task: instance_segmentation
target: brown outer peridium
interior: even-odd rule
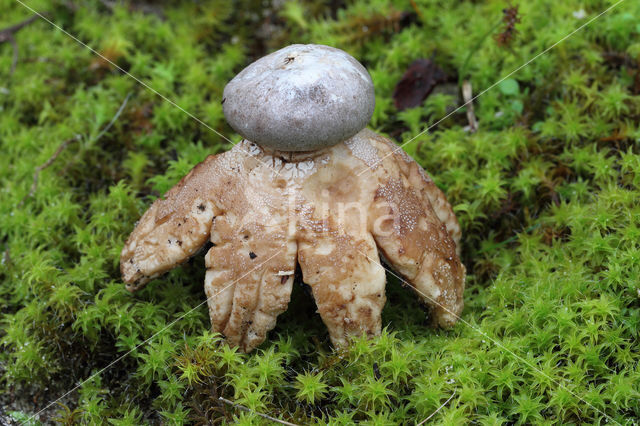
[[[287,309],[296,265],[301,267],[304,282],[311,286],[318,309],[334,344],[344,346],[353,335],[378,335],[381,328],[380,314],[385,302],[385,271],[378,261],[380,253],[430,307],[434,323],[443,326],[452,326],[462,310],[465,270],[459,258],[460,226],[444,195],[418,165],[391,142],[366,128],[349,140],[318,152],[289,154],[269,152],[246,140],[228,152],[209,157],[197,166],[161,199],[156,201],[143,216],[125,244],[121,257],[121,270],[128,289],[134,292],[147,282],[188,259],[209,239],[214,244],[205,257],[207,269],[205,284],[213,330],[224,334],[229,343],[248,352],[264,341],[267,332],[275,326],[276,317]],[[340,210],[345,205],[355,208]]]

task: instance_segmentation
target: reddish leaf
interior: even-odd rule
[[[402,110],[420,105],[432,91],[435,86],[440,83],[446,81],[446,75],[442,69],[432,61],[428,59],[418,59],[411,64],[395,88],[393,95],[394,103],[398,110]]]

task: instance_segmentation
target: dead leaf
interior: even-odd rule
[[[443,70],[430,59],[418,59],[412,63],[396,86],[393,94],[394,104],[398,110],[415,107],[421,104],[429,95],[433,90],[436,85],[445,81],[447,77]]]

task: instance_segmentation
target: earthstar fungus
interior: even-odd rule
[[[245,139],[225,153],[209,156],[147,210],[126,242],[121,255],[121,271],[128,290],[135,291],[196,253],[209,240],[213,245],[205,256],[206,268],[205,288],[213,330],[222,333],[229,343],[249,352],[265,340],[267,332],[275,326],[277,316],[287,309],[297,265],[302,270],[303,281],[311,286],[316,305],[334,344],[344,346],[353,335],[379,335],[381,328],[381,311],[385,303],[385,271],[378,260],[380,255],[400,274],[430,308],[435,325],[453,326],[462,310],[465,270],[459,258],[461,230],[449,202],[421,167],[392,142],[365,128],[374,110],[373,82],[364,67],[342,50],[320,45],[291,45],[258,60],[239,73],[224,89],[223,106],[228,123]]]

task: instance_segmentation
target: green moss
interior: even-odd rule
[[[640,3],[626,1],[474,101],[480,131],[468,134],[464,108],[439,122],[459,102],[455,90],[432,94],[422,106],[400,112],[393,107],[393,88],[413,59],[434,58],[456,85],[462,68],[476,95],[614,3],[600,0],[522,2],[515,41],[503,48],[488,33],[501,18],[505,2],[456,2],[375,0],[286,2],[279,6],[248,0],[235,3],[215,0],[208,2],[132,2],[110,8],[95,0],[82,3],[32,1],[29,6],[49,13],[50,19],[225,136],[238,140],[224,120],[219,101],[225,83],[246,64],[273,49],[294,42],[329,43],[351,52],[370,69],[378,98],[371,127],[402,142],[437,124],[404,147],[426,168],[454,205],[463,228],[463,258],[469,273],[462,320],[453,330],[434,330],[415,297],[390,274],[383,335],[373,340],[358,340],[348,349],[334,352],[309,296],[299,286],[267,342],[251,355],[239,354],[210,332],[202,288],[204,264],[198,257],[133,295],[125,291],[117,265],[122,244],[145,208],[207,155],[229,149],[229,143],[42,20],[34,22],[16,34],[20,60],[11,76],[11,44],[0,44],[0,248],[0,352],[1,402],[19,393],[32,405],[15,408],[13,418],[25,420],[48,402],[83,383],[49,412],[61,423],[198,423],[210,418],[243,424],[263,424],[260,413],[294,422],[389,424],[428,418],[444,424],[631,423],[640,416],[640,371],[638,367],[640,324],[640,149],[640,27],[636,24]],[[0,0],[0,29],[23,20],[31,13],[12,0]],[[40,175],[34,196],[28,196],[36,167],[46,162],[66,140],[70,142]],[[128,95],[128,104],[108,132],[98,138]],[[583,8],[585,19],[573,16]]]

